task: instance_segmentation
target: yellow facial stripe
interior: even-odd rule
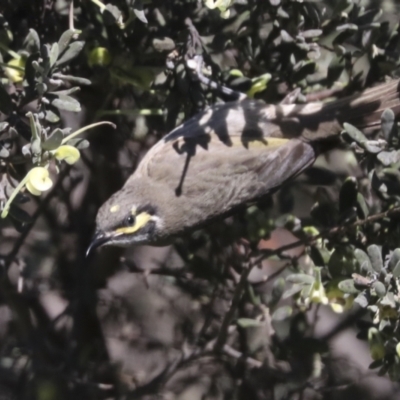
[[[131,214],[134,216],[135,216],[137,211],[137,207],[135,206],[133,206],[131,210]]]
[[[133,226],[127,227],[123,227],[119,228],[114,231],[115,234],[132,234],[137,231],[144,226],[151,220],[152,216],[149,214],[145,212],[143,212],[136,216],[135,223]]]

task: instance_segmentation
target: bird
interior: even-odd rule
[[[160,140],[149,150],[121,189],[110,197],[98,210],[95,233],[87,251],[87,255],[95,248],[106,245],[125,247],[136,244],[159,245],[168,243],[176,237],[196,229],[222,216],[228,215],[241,206],[257,201],[272,193],[312,165],[320,153],[331,146],[332,140],[337,140],[346,122],[366,131],[380,129],[382,111],[390,107],[397,117],[400,112],[399,81],[395,79],[352,95],[331,101],[274,105],[248,98],[213,105],[181,124]]]

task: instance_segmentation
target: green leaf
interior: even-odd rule
[[[53,43],[52,47],[51,48],[49,56],[50,60],[50,67],[52,67],[56,62],[59,55],[59,52],[58,43]]]
[[[386,328],[391,326],[391,321],[387,319],[382,319],[379,324],[378,330],[382,332]]]
[[[45,117],[46,121],[47,121],[51,123],[56,123],[60,121],[60,117],[54,112],[51,110],[46,110],[45,113]]]
[[[81,111],[81,107],[79,102],[75,99],[69,96],[60,95],[59,97],[53,100],[52,100],[51,104],[56,107],[62,110],[74,112],[78,112]]]
[[[312,74],[315,72],[316,68],[316,63],[312,62],[308,62],[297,71],[294,71],[293,75],[292,77],[293,81],[297,82],[301,81],[307,77],[307,76]]]
[[[328,269],[332,277],[340,277],[347,276],[354,272],[355,268],[355,261],[353,256],[353,252],[348,248],[340,246],[335,249],[330,258],[328,264]]]
[[[31,148],[31,143],[29,143],[27,144],[23,146],[22,146],[21,150],[22,154],[26,157],[30,157],[32,155]]]
[[[280,33],[281,38],[284,43],[290,43],[294,42],[294,40],[292,36],[286,31],[282,29]]]
[[[393,269],[393,277],[395,278],[399,278],[400,276],[400,262],[399,260]]]
[[[47,85],[43,83],[39,82],[41,83],[37,83],[36,88],[37,91],[40,97],[41,95],[41,97],[46,93],[47,89]]]
[[[43,69],[43,75],[47,76],[48,72],[49,73],[51,65],[50,64],[50,52],[51,50],[50,45],[46,44],[44,45],[43,45],[41,49],[41,53],[43,61],[42,60],[41,66]]]
[[[285,290],[285,279],[281,277],[274,281],[271,293],[271,298],[269,304],[270,305],[274,305],[278,303],[282,296]]]
[[[316,246],[310,246],[310,256],[312,260],[316,266],[324,266],[329,262],[330,254],[325,248],[320,248]]]
[[[41,154],[41,142],[40,138],[36,138],[32,140],[31,146],[31,150],[33,155],[37,156]]]
[[[292,307],[288,306],[283,306],[281,307],[280,307],[273,313],[272,318],[273,321],[282,321],[291,317],[293,313],[293,311]]]
[[[247,318],[241,318],[237,320],[237,324],[242,328],[247,329],[245,328],[250,328],[264,326],[265,324],[264,322],[253,319]]]
[[[0,158],[5,158],[9,157],[10,153],[9,150],[4,147],[0,147]]]
[[[89,141],[85,139],[73,139],[67,142],[69,143],[66,144],[72,145],[71,142],[75,142],[76,140],[76,144],[73,146],[80,150],[82,150],[88,148],[90,145]]]
[[[321,36],[323,32],[321,29],[311,29],[299,33],[299,36],[301,36],[305,38],[315,38]]]
[[[370,364],[368,368],[371,369],[375,369],[381,367],[383,364],[383,360],[376,360],[374,361]]]
[[[282,299],[286,299],[291,297],[298,293],[302,290],[303,286],[297,284],[293,284],[291,287],[282,294]]]
[[[369,214],[369,210],[366,202],[364,197],[361,193],[357,193],[357,208],[358,216],[363,219],[367,218]]]
[[[386,305],[394,309],[396,309],[397,305],[393,292],[388,292],[386,296],[380,300],[380,305],[384,306]]]
[[[311,296],[312,290],[314,285],[312,284],[308,284],[310,285],[303,285],[300,294],[300,296],[304,298],[307,298]]]
[[[368,10],[358,16],[357,20],[356,20],[358,25],[371,24],[373,21],[378,19],[382,14],[382,10],[378,8],[373,8],[375,9]]]
[[[77,77],[69,75],[65,75],[58,73],[53,74],[53,77],[56,78],[69,82],[72,82],[81,85],[91,85],[91,81],[85,78]]]
[[[165,38],[157,38],[153,39],[152,44],[155,50],[160,51],[158,52],[168,51],[168,52],[173,50],[176,46],[174,40],[168,37],[163,37]]]
[[[105,9],[103,11],[103,17],[105,25],[112,25],[119,22],[120,21],[122,21],[122,13],[118,7],[114,5],[110,4],[107,4]]]
[[[76,33],[76,31],[69,29],[62,34],[58,42],[59,54],[62,54],[65,50],[71,41],[73,37]]]
[[[383,265],[381,250],[377,245],[373,244],[368,247],[367,250],[369,256],[371,261],[372,267],[373,268],[375,272],[379,273],[382,271]]]
[[[394,132],[394,128],[396,128],[397,127],[395,123],[395,115],[392,109],[385,109],[382,114],[381,119],[381,128],[384,138],[388,141],[390,140]]]
[[[43,142],[42,147],[45,150],[54,150],[58,148],[61,144],[64,137],[61,129],[57,128],[50,134],[46,141]]]
[[[286,277],[286,281],[290,283],[301,284],[313,284],[315,280],[316,279],[312,276],[306,274],[296,273],[298,274],[293,274],[289,275]]]
[[[400,152],[399,150],[396,150],[392,151],[384,151],[380,152],[377,156],[378,160],[385,166],[390,166],[390,165],[398,163],[400,160]]]
[[[369,140],[363,144],[364,149],[368,152],[374,154],[381,152],[384,146],[384,144],[383,143],[379,143],[378,141]]]
[[[358,26],[355,24],[351,23],[347,23],[336,27],[336,31],[343,31],[347,30],[356,31],[358,30]]]
[[[40,47],[41,47],[40,43],[40,39],[38,34],[34,29],[30,28],[29,32],[24,41],[24,45],[29,52],[31,53],[35,53],[40,51]]]
[[[0,123],[0,132],[2,132],[9,128],[9,123],[5,121],[1,122]]]
[[[346,132],[350,137],[352,139],[359,144],[363,146],[367,141],[367,139],[365,135],[358,129],[352,125],[348,123],[344,123],[343,126]]]
[[[400,248],[396,248],[391,254],[388,265],[389,270],[392,272],[400,260]]]
[[[363,308],[367,308],[369,304],[368,299],[365,293],[361,292],[363,293],[359,293],[357,297],[354,300],[354,302],[358,304],[359,306]]]
[[[142,22],[146,24],[148,23],[148,21],[146,17],[143,9],[143,5],[141,0],[136,0],[134,4],[134,6],[133,10],[137,18]]]
[[[69,45],[69,46],[63,55],[58,60],[55,65],[59,67],[64,65],[71,61],[73,59],[77,57],[83,48],[85,43],[84,41],[76,41]]]
[[[78,87],[72,87],[72,88],[64,90],[56,91],[49,92],[49,93],[57,96],[64,95],[70,95],[79,91],[80,91],[80,88]]]
[[[342,292],[350,294],[357,294],[360,292],[359,290],[355,288],[353,279],[347,279],[340,282],[339,281],[338,287]]]
[[[371,272],[375,272],[373,268],[372,267],[371,261],[367,255],[366,253],[359,249],[357,249],[355,253],[355,254],[357,258],[356,252],[361,252],[367,256],[368,258],[364,260],[360,261],[360,271],[366,273]]]
[[[229,79],[229,87],[235,90],[243,92],[247,92],[251,88],[252,84],[252,80],[247,77],[236,77]]]
[[[32,135],[32,139],[36,139],[41,140],[38,128],[38,125],[34,115],[32,112],[28,112],[26,115],[28,118],[30,123],[30,127]]]
[[[378,375],[376,376],[383,376],[389,373],[387,372],[390,372],[390,366],[388,364],[384,364],[379,370],[376,374]],[[392,380],[396,381],[399,379],[394,379]]]
[[[386,289],[385,285],[381,282],[380,281],[376,281],[372,284],[373,290],[374,288],[376,293],[380,298],[384,297],[386,293]]]
[[[36,71],[33,65],[33,63],[37,63],[37,60],[39,56],[38,52],[29,56],[26,61],[25,68],[25,78],[29,85],[29,86],[34,87],[36,83],[35,79],[36,73]]]

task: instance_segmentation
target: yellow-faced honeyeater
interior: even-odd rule
[[[215,105],[193,117],[172,131],[151,148],[122,188],[104,203],[98,213],[96,221],[96,232],[89,249],[108,244],[123,246],[134,244],[157,244],[165,242],[170,238],[197,227],[221,215],[225,215],[240,206],[265,196],[312,165],[318,155],[328,142],[339,135],[342,129],[342,123],[347,122],[361,129],[376,129],[380,127],[382,111],[388,108],[392,109],[397,117],[400,112],[399,81],[394,80],[351,96],[329,102],[317,102],[300,105],[268,105],[261,101],[248,99]]]

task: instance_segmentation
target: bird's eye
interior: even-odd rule
[[[126,217],[125,221],[125,225],[128,226],[133,226],[135,223],[135,217],[132,215],[128,215],[130,216]]]

